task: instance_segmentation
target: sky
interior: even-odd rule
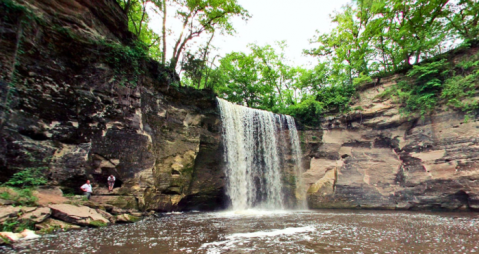
[[[247,45],[253,43],[262,46],[268,44],[272,45],[277,41],[285,40],[288,47],[285,54],[286,58],[291,60],[291,64],[295,65],[312,66],[316,61],[314,58],[302,55],[303,49],[311,48],[309,41],[316,33],[314,31],[319,30],[322,34],[329,31],[334,27],[329,16],[335,11],[340,11],[341,7],[350,2],[350,0],[238,0],[238,3],[249,12],[252,17],[246,22],[238,18],[233,20],[233,24],[236,30],[236,34],[232,36],[226,35],[215,36],[212,44],[218,48],[217,52],[212,53],[222,56],[230,52],[236,51],[249,52]],[[161,31],[161,17],[152,17],[150,27],[156,32]]]

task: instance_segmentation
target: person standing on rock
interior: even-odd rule
[[[83,191],[85,196],[86,196],[89,201],[91,196],[92,191],[92,187],[89,180],[87,180],[85,184],[81,186],[81,190]]]
[[[108,188],[110,192],[113,191],[114,185],[116,179],[113,175],[113,174],[109,176],[107,180],[108,182]]]

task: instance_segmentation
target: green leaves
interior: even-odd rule
[[[251,52],[248,54],[240,52],[232,52],[220,60],[220,66],[215,70],[216,74],[216,78],[210,79],[210,83],[214,83],[214,89],[220,97],[239,104],[245,104],[249,106],[278,112],[288,107],[297,103],[307,88],[304,83],[313,78],[311,73],[299,67],[293,67],[288,65],[288,61],[284,56],[284,51],[286,47],[285,42],[277,42],[278,51],[270,45],[263,46],[263,47],[253,44],[249,45]]]
[[[478,78],[479,78],[477,59],[479,55],[475,55],[468,60],[463,61],[454,66],[446,59],[442,59],[414,66],[406,75],[408,78],[397,83],[397,85],[380,96],[385,97],[389,96],[397,98],[398,102],[404,104],[403,113],[419,112],[422,115],[432,112],[439,103],[442,103],[464,111],[471,114],[479,108],[479,102],[473,99],[479,86]]]
[[[44,172],[49,168],[47,167],[28,167],[14,174],[8,181],[3,184],[8,186],[25,187],[33,187],[46,184],[47,182],[46,178],[44,176]]]
[[[422,0],[415,1],[411,0],[355,0],[352,4],[344,7],[341,11],[334,14],[331,18],[337,25],[330,33],[317,35],[311,42],[317,47],[304,52],[319,57],[320,61],[332,62],[331,66],[339,79],[350,84],[362,74],[366,76],[395,71],[411,65],[438,54],[452,43],[453,39],[450,35],[446,21],[447,15],[452,15],[446,0],[434,0],[430,1]]]
[[[149,56],[166,64],[167,48],[167,41],[171,41],[172,49],[172,54],[169,63],[172,70],[176,68],[183,52],[187,48],[191,41],[205,33],[212,34],[216,31],[223,33],[231,34],[235,32],[231,21],[232,17],[240,17],[244,19],[250,17],[247,11],[235,0],[165,0],[161,1],[157,0],[116,0],[128,15],[128,22],[129,30],[135,34],[141,42],[145,44],[148,49]],[[161,36],[157,34],[149,27],[150,17],[151,12],[159,15],[162,19],[162,27]],[[183,25],[181,29],[169,27],[170,23],[172,24],[179,23]],[[169,15],[167,11],[172,11],[175,15]],[[180,34],[173,34],[176,30]]]

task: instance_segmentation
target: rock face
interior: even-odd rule
[[[157,63],[146,58],[134,59],[122,51],[135,47],[131,43],[132,36],[127,30],[127,17],[114,0],[83,0],[55,1],[10,0],[0,3],[1,30],[0,43],[0,161],[0,182],[5,181],[15,173],[25,168],[33,168],[45,173],[51,185],[62,186],[64,193],[82,194],[79,187],[88,179],[92,180],[94,193],[113,202],[124,204],[125,208],[164,211],[183,209],[214,209],[222,204],[222,194],[220,129],[215,97],[210,91],[199,91],[172,86],[179,78],[172,72],[164,69]],[[116,176],[115,193],[101,193],[107,186],[107,177],[111,174]]]
[[[309,185],[309,195],[308,199],[310,208],[364,208],[387,209],[420,209],[473,210],[479,208],[479,122],[478,114],[472,119],[466,120],[464,113],[443,107],[426,116],[402,116],[398,110],[399,106],[388,100],[379,99],[377,95],[392,85],[396,76],[374,85],[363,88],[356,103],[352,108],[360,106],[363,110],[340,116],[325,118],[323,124],[322,144],[311,152],[310,168],[304,175],[305,180]]]

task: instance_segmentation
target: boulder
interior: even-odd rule
[[[71,224],[63,221],[58,220],[51,218],[47,218],[46,220],[41,223],[35,225],[35,227],[38,231],[39,230],[46,232],[50,232],[56,229],[61,229],[65,230],[74,229],[79,229],[80,227],[81,226]]]
[[[96,209],[97,212],[105,218],[109,220],[112,224],[116,223],[116,217],[109,213],[105,211],[100,209]]]
[[[55,204],[57,205],[52,205],[48,206],[52,209],[52,217],[59,219],[66,222],[78,225],[85,226],[96,226],[96,222],[100,222],[104,224],[108,224],[111,222],[96,211],[98,210],[90,208],[86,206],[78,206],[67,204]]]
[[[0,232],[0,236],[1,238],[5,238],[12,242],[15,242],[20,240],[24,240],[37,238],[40,236],[34,233],[36,232],[28,229],[26,229],[21,232],[22,233],[4,232]]]
[[[42,222],[51,215],[51,209],[47,207],[40,207],[30,212],[25,213],[18,218],[21,220],[30,220],[36,223],[40,223]]]
[[[2,223],[9,218],[14,217],[19,213],[21,209],[20,207],[4,206],[5,207],[0,207],[0,223]]]
[[[23,236],[19,233],[7,232],[0,232],[0,236],[1,238],[5,238],[12,242],[18,241]]]
[[[115,218],[117,223],[130,223],[135,222],[141,219],[140,218],[140,217],[128,214],[122,214],[115,216]]]
[[[0,223],[2,223],[6,220],[10,218],[17,218],[20,214],[24,214],[29,213],[37,209],[36,207],[20,207],[6,206],[2,206],[4,207],[0,207]]]
[[[22,239],[26,239],[24,240],[37,238],[41,237],[34,232],[34,231],[27,229],[23,230],[20,234],[22,237]]]

